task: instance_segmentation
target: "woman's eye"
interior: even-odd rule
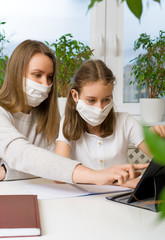
[[[33,75],[38,78],[42,77],[40,76],[42,75],[38,73],[34,73]]]
[[[47,80],[48,78],[48,81],[53,82],[53,76],[48,76]]]

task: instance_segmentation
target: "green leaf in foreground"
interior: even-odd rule
[[[90,0],[90,4],[88,6],[88,10],[92,8],[94,6],[95,2],[100,2],[104,0]]]
[[[165,165],[165,139],[161,138],[161,137],[154,133],[146,127],[144,127],[144,132],[145,140],[148,146],[150,151],[155,158],[157,160],[155,161],[162,165]]]
[[[161,220],[163,218],[165,218],[165,187],[161,192],[159,199],[160,198],[161,199],[161,203],[158,208],[158,209],[160,212],[160,216]]]
[[[142,13],[143,8],[142,4],[142,0],[126,0],[128,6],[132,13],[140,20]]]

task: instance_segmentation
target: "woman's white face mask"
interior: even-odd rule
[[[77,104],[76,109],[82,118],[88,123],[93,126],[97,126],[101,124],[105,119],[107,117],[113,106],[113,102],[111,99],[111,102],[102,109],[92,106],[91,106],[87,104],[81,100],[79,99]]]
[[[37,106],[47,98],[48,98],[48,95],[51,90],[52,86],[52,84],[49,86],[45,86],[47,85],[40,84],[27,78],[23,78],[23,90],[26,95],[27,101],[27,105],[30,106],[35,107]]]

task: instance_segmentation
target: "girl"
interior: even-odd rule
[[[1,164],[0,179],[9,180],[27,178],[37,176],[49,179],[67,182],[91,183],[96,184],[112,184],[116,179],[121,184],[127,182],[127,180],[136,176],[135,168],[131,165],[123,166],[117,166],[98,171],[95,171],[80,164],[80,162],[61,157],[53,153],[54,143],[58,132],[59,118],[59,113],[57,103],[57,91],[55,71],[56,67],[56,61],[54,55],[46,45],[38,41],[26,40],[17,46],[12,55],[8,63],[5,80],[0,92],[0,166]],[[146,167],[146,165],[140,165],[137,169]]]
[[[115,82],[115,78],[111,70],[100,60],[91,60],[85,62],[78,70],[75,76],[73,86],[67,100],[65,112],[65,118],[61,121],[59,134],[55,150],[56,153],[67,158],[76,159],[86,166],[95,170],[104,169],[119,164],[127,164],[127,153],[129,144],[133,144],[149,156],[151,156],[145,144],[140,124],[132,117],[126,113],[118,113],[114,112],[113,95],[113,90]]]

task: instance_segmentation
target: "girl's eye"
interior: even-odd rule
[[[89,104],[90,103],[94,103],[96,101],[93,99],[88,99]]]
[[[112,100],[110,98],[106,98],[105,100],[104,98],[104,102],[110,102]]]

